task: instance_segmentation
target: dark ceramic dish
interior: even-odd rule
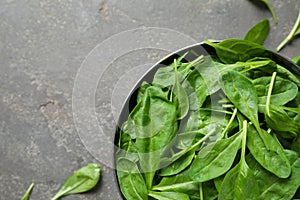
[[[150,68],[141,78],[133,88],[127,97],[124,103],[118,119],[118,124],[116,128],[114,144],[117,145],[119,138],[120,128],[127,119],[129,114],[136,105],[136,101],[138,90],[141,85],[144,81],[151,83],[156,72],[160,67],[167,66],[171,64],[174,60],[182,55],[187,52],[194,52],[198,55],[211,56],[217,55],[214,49],[206,44],[199,43],[184,48],[170,54],[159,61]],[[289,59],[277,53],[268,50],[264,55],[264,57],[268,57],[280,65],[286,68],[296,75],[300,77],[300,67]],[[188,54],[185,58],[190,61],[196,59],[198,56],[192,54]],[[116,176],[115,177],[119,187],[118,180]],[[119,190],[121,196],[125,199],[121,193]]]

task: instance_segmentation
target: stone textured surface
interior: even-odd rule
[[[251,25],[264,18],[270,18],[272,27],[270,35],[264,45],[273,50],[288,33],[292,27],[300,8],[300,0],[274,0],[270,1],[278,15],[279,23],[275,26],[268,11],[247,0],[192,0],[188,1],[170,0],[103,0],[41,0],[1,0],[0,5],[0,161],[0,200],[20,199],[31,182],[36,183],[31,199],[50,199],[69,175],[75,170],[84,165],[91,162],[100,162],[87,151],[77,134],[72,115],[72,91],[76,73],[84,59],[96,45],[113,35],[126,30],[141,27],[161,27],[175,30],[185,34],[199,41],[206,39],[223,39],[231,37],[242,37]],[[95,95],[96,101],[95,109],[99,117],[99,123],[113,136],[114,125],[110,102],[112,94],[123,99],[142,72],[146,70],[144,63],[153,63],[168,53],[161,50],[142,49],[123,56],[112,62],[111,66],[106,70]],[[120,199],[115,180],[113,169],[103,165],[101,183],[92,192],[82,195],[66,197],[65,199]],[[300,40],[294,40],[281,53],[292,58],[300,53]],[[131,70],[130,79],[125,78],[123,84],[118,83],[121,75],[119,69],[125,74],[124,66]]]

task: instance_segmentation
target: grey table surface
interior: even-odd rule
[[[0,200],[20,199],[32,181],[36,184],[30,199],[50,199],[73,171],[91,162],[102,164],[102,172],[100,184],[92,191],[86,194],[69,196],[64,199],[120,199],[111,162],[112,156],[111,151],[115,125],[119,109],[130,89],[141,75],[154,63],[171,51],[189,44],[207,39],[241,38],[252,25],[264,18],[269,18],[271,22],[271,32],[264,45],[273,50],[290,31],[300,8],[300,0],[270,0],[280,21],[275,25],[268,10],[260,7],[248,0],[192,0],[188,1],[170,0],[106,0],[54,0],[0,0],[0,152]],[[281,51],[282,55],[293,57],[300,54],[300,39],[294,41]],[[89,129],[89,125],[95,122],[89,118],[90,108],[97,120],[94,128]],[[93,66],[86,77],[83,69],[89,64]],[[83,91],[77,91],[76,80]],[[85,95],[92,94],[92,98],[85,99]],[[104,59],[99,55],[102,51],[105,55]],[[95,88],[91,93],[84,90]],[[85,87],[85,83],[94,85]]]

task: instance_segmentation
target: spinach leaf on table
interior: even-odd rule
[[[148,198],[148,194],[147,187],[145,181],[136,164],[133,162],[129,160],[124,158],[121,158],[117,160],[117,173],[120,187],[121,191],[125,198],[129,200],[133,199],[140,200],[147,200]]]
[[[247,40],[260,44],[264,44],[263,43],[267,37],[269,33],[270,29],[270,24],[268,19],[264,19],[256,24],[251,28],[248,31],[244,39]]]
[[[94,188],[98,182],[100,177],[100,171],[101,167],[97,164],[87,164],[89,165],[85,166],[80,169],[76,171],[69,177],[61,188],[57,193],[51,200],[55,200],[67,195],[74,194],[76,194],[86,192]]]
[[[280,44],[277,48],[277,51],[279,51],[289,42],[296,36],[300,34],[300,10],[296,21],[294,25],[294,26],[289,34]]]

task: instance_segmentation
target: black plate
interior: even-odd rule
[[[159,68],[170,65],[174,60],[174,59],[179,57],[185,53],[190,51],[196,53],[195,55],[189,53],[185,58],[190,61],[195,59],[198,57],[196,54],[207,56],[205,55],[215,56],[216,54],[215,50],[212,47],[202,43],[198,43],[184,48],[170,54],[159,61],[150,68],[141,78],[133,88],[130,93],[127,97],[123,105],[118,119],[118,123],[116,129],[114,143],[117,147],[119,139],[120,128],[125,121],[127,121],[129,114],[136,105],[136,101],[138,90],[144,81],[151,83],[156,72]],[[263,56],[271,59],[280,65],[286,68],[296,75],[300,77],[300,67],[288,58],[281,55],[272,51],[268,50]],[[115,172],[115,177],[119,187],[119,183]],[[125,199],[121,193],[120,189],[119,191],[124,200]]]

